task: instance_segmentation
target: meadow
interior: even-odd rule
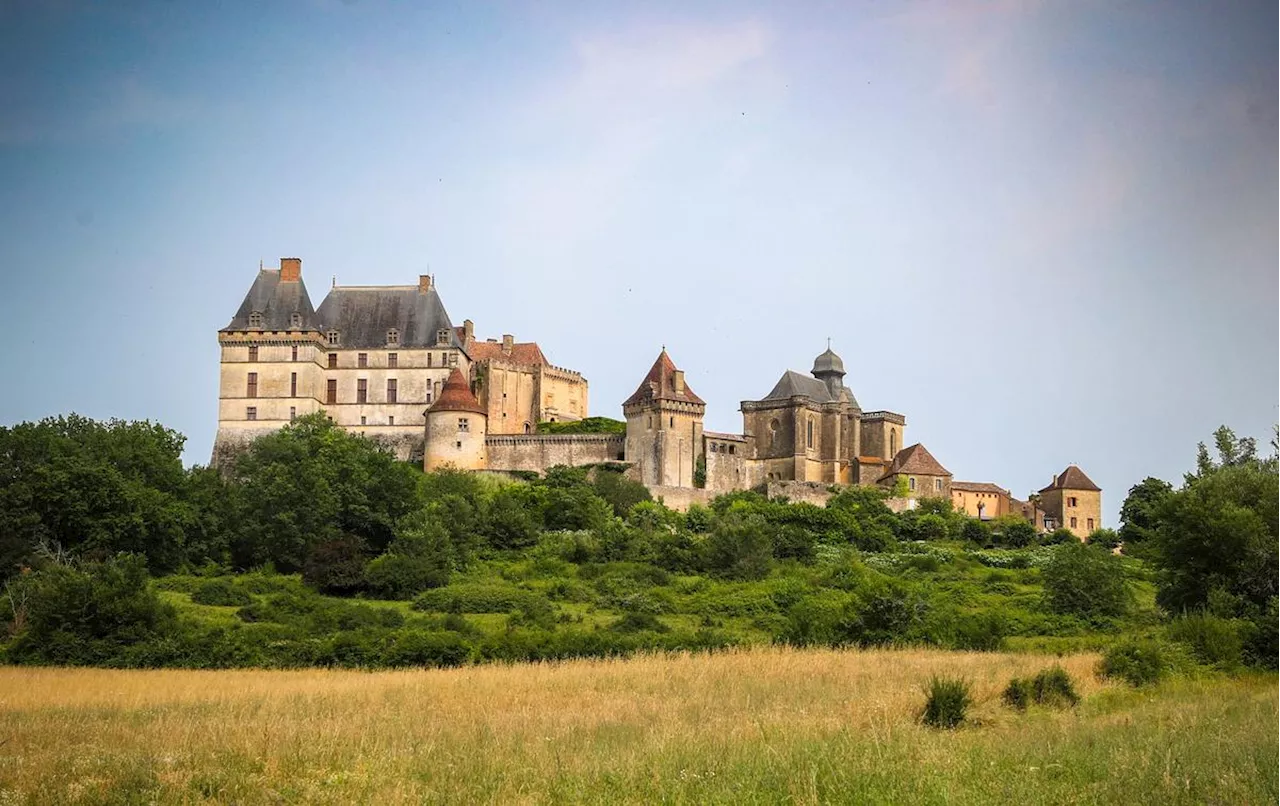
[[[1103,681],[1094,674],[1098,656],[958,652],[918,649],[846,650],[759,647],[712,653],[642,655],[621,659],[366,672],[346,670],[123,670],[0,667],[0,803],[356,803],[556,803],[1275,803],[1277,799],[1277,682],[1274,674],[1201,674],[1139,688]],[[1029,675],[1057,663],[1067,669],[1083,699],[1076,708],[1012,710],[998,696],[1011,677]],[[926,680],[937,673],[969,679],[975,699],[965,726],[949,732],[919,724]]]

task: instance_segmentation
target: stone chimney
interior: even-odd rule
[[[289,258],[283,257],[280,260],[280,282],[299,282],[301,277],[301,259],[294,257]]]
[[[508,355],[512,352],[514,341],[513,335],[509,334],[504,334],[502,337],[502,351]]]
[[[470,344],[474,339],[474,325],[472,320],[466,319],[463,323],[464,339],[463,337],[464,344]]]
[[[685,384],[684,371],[680,370],[676,370],[673,375],[673,391],[677,394],[683,394],[685,389]]]
[[[424,294],[430,290],[433,284],[433,279],[431,275],[420,275],[419,280],[418,289],[419,293]]]

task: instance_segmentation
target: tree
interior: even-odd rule
[[[719,518],[704,544],[704,561],[708,570],[733,579],[756,580],[764,578],[770,570],[773,548],[765,521],[759,515],[743,513],[732,511]]]
[[[1153,477],[1149,477],[1131,487],[1120,511],[1121,524],[1118,533],[1120,541],[1128,547],[1134,547],[1148,542],[1153,535],[1158,525],[1158,513],[1165,500],[1173,491],[1172,485],[1164,481]]]
[[[1043,581],[1047,602],[1053,611],[1094,619],[1120,616],[1127,612],[1131,599],[1121,559],[1105,549],[1073,542],[1056,549],[1053,558],[1043,569]]]
[[[433,511],[420,510],[405,517],[397,526],[397,536],[386,553],[370,562],[365,572],[368,589],[374,594],[393,599],[409,599],[425,589],[444,586],[448,583],[454,559],[448,531]]]
[[[993,538],[997,544],[1013,548],[1022,548],[1030,545],[1035,542],[1037,536],[1035,527],[1026,519],[1016,515],[1002,515],[992,523]]]
[[[322,593],[341,595],[351,595],[363,589],[366,581],[367,545],[358,535],[343,535],[315,543],[310,548],[302,568],[302,578],[305,583]]]
[[[233,562],[242,569],[271,561],[280,571],[291,572],[300,569],[314,545],[347,535],[359,538],[378,554],[393,540],[395,523],[419,504],[420,471],[410,464],[399,462],[375,443],[339,428],[323,412],[302,417],[280,430],[258,438],[235,462],[231,479],[237,486],[237,532],[232,551]]]
[[[1119,546],[1121,542],[1118,533],[1114,530],[1106,528],[1099,528],[1092,532],[1087,538],[1086,542],[1090,545],[1110,550]]]
[[[633,506],[639,503],[653,500],[647,487],[639,482],[627,478],[621,473],[598,467],[593,474],[592,486],[596,494],[611,506],[617,517],[625,518]]]

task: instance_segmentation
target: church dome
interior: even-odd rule
[[[815,360],[811,374],[816,377],[820,377],[824,374],[830,374],[834,373],[844,376],[845,372],[842,359],[829,348],[825,352],[818,356]]]

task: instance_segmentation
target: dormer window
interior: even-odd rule
[[[297,312],[291,313],[290,324],[291,329],[300,329],[302,326],[302,315]]]
[[[261,312],[257,311],[252,311],[249,316],[249,327],[260,329],[263,325],[263,317]]]
[[[327,334],[328,344],[332,346],[336,346],[340,343],[339,332],[335,330],[330,330]]]
[[[399,345],[399,332],[397,328],[392,328],[387,331],[386,340],[387,345],[391,346],[395,346]]]
[[[437,345],[446,345],[450,342],[449,335],[449,329],[445,328],[442,328],[437,331]]]

